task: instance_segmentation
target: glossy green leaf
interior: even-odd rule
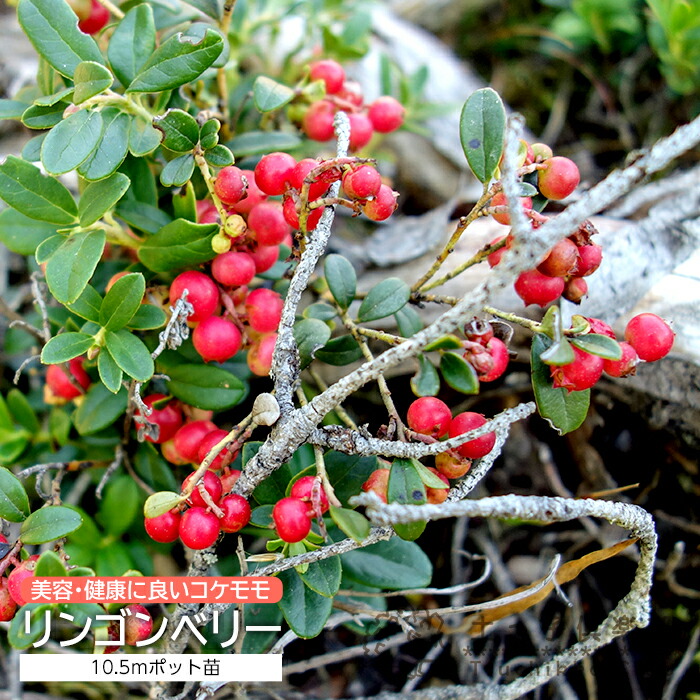
[[[458,349],[462,347],[462,341],[456,336],[452,334],[448,334],[442,336],[425,346],[424,351],[427,352],[437,350]]]
[[[126,192],[130,184],[129,178],[121,173],[113,173],[112,175],[102,180],[89,184],[82,193],[78,208],[79,217],[81,226],[86,227],[96,222],[107,212],[111,210]]]
[[[569,364],[575,360],[575,355],[570,343],[566,338],[562,337],[557,341],[551,344],[549,348],[540,355],[540,360],[548,365],[559,366]]]
[[[237,136],[226,144],[236,156],[240,158],[244,156],[263,154],[278,151],[288,152],[297,147],[303,142],[296,134],[276,131],[250,131]]]
[[[117,394],[111,393],[102,383],[95,383],[90,388],[74,415],[74,424],[79,434],[85,436],[94,434],[115,422],[126,410],[128,394],[123,386]]]
[[[100,311],[100,325],[110,331],[117,330],[127,325],[141,305],[145,291],[145,277],[140,273],[132,273],[123,276],[117,280],[106,295],[102,303]]]
[[[37,561],[36,566],[33,574],[38,577],[61,577],[66,576],[66,569],[60,557],[54,551],[45,551]]]
[[[313,463],[313,450],[311,450],[307,460],[293,457],[290,461],[285,463],[260,484],[258,485],[253,494],[256,501],[261,504],[274,503],[286,496],[286,489],[290,481],[300,472]],[[250,452],[257,452],[261,443],[257,443],[251,446]],[[244,451],[243,460],[243,464],[247,464],[247,456]],[[295,455],[304,454],[303,447]]]
[[[119,391],[122,386],[123,372],[116,363],[110,354],[109,349],[105,347],[100,352],[98,356],[98,370],[101,381],[109,391],[115,394]]]
[[[411,388],[414,394],[419,397],[430,396],[435,396],[438,392],[440,388],[440,381],[437,369],[425,355],[419,354],[417,357],[419,368],[415,375],[410,379]]]
[[[0,426],[0,462],[5,463],[13,463],[24,451],[29,445],[32,434],[28,431],[21,429],[21,430],[14,426],[8,429]]]
[[[341,255],[337,254],[331,254],[326,257],[324,263],[324,273],[329,289],[335,300],[341,308],[347,309],[355,298],[357,279],[356,273],[350,261]]]
[[[30,510],[28,498],[27,494],[21,482],[6,467],[0,467],[0,517],[11,522],[21,522],[28,517]]]
[[[79,528],[82,523],[82,518],[78,512],[70,508],[63,506],[54,505],[44,507],[32,513],[22,524],[20,531],[20,538],[24,544],[29,545],[41,544],[62,538]]]
[[[428,586],[432,578],[432,566],[430,560],[417,544],[394,538],[343,554],[341,558],[344,575],[358,583],[386,590],[399,590],[407,588],[416,588]]]
[[[84,319],[95,323],[99,323],[99,312],[102,302],[102,297],[91,285],[87,285],[76,301],[71,304],[66,305],[69,310]]]
[[[170,109],[164,114],[153,119],[153,126],[161,132],[161,142],[164,147],[175,152],[189,152],[193,150],[199,141],[199,126],[195,118],[188,113],[180,109]]]
[[[440,370],[444,379],[447,384],[457,391],[466,394],[477,394],[479,391],[479,381],[476,373],[473,367],[459,354],[452,352],[444,352],[440,361]]]
[[[343,504],[347,504],[349,498],[359,493],[362,485],[377,467],[377,457],[362,457],[355,455],[349,455],[334,451],[328,451],[324,457],[328,476],[337,497]]]
[[[199,137],[200,144],[203,149],[210,149],[217,145],[219,140],[219,131],[221,126],[221,122],[217,118],[213,118],[206,121],[202,126],[200,130]]]
[[[63,105],[64,109],[70,101],[70,98],[74,95],[75,87],[68,87],[51,94],[41,95],[34,100],[34,104],[41,106],[50,106],[57,105],[62,102],[67,103]]]
[[[197,201],[194,187],[190,181],[185,186],[178,191],[173,192],[172,199],[175,218],[180,218],[195,222],[197,221]]]
[[[21,158],[26,161],[32,163],[36,163],[40,161],[40,153],[43,142],[47,134],[43,133],[29,139],[25,144],[21,152]]]
[[[325,345],[330,338],[331,331],[327,324],[317,319],[307,318],[299,321],[294,325],[293,334],[298,347],[301,365],[302,368],[306,367],[313,359],[317,350]]]
[[[398,277],[384,279],[370,290],[362,302],[358,314],[358,321],[363,322],[374,321],[392,315],[404,307],[408,301],[411,293],[409,285]]]
[[[67,304],[74,302],[82,293],[89,281],[103,253],[105,242],[105,235],[103,230],[95,230],[75,234],[65,240],[49,259],[46,268],[46,279],[50,290],[54,297],[62,303]]]
[[[62,245],[66,238],[62,235],[58,234],[53,236],[50,236],[40,243],[37,247],[35,254],[35,258],[38,265],[48,261],[51,257]]]
[[[18,649],[26,649],[43,637],[46,631],[47,611],[50,617],[52,606],[47,604],[29,603],[22,607],[21,614],[16,614],[10,623],[10,627],[8,633],[8,641],[13,648]]]
[[[139,338],[127,330],[123,329],[118,331],[108,331],[105,338],[106,344],[116,364],[128,375],[138,381],[144,382],[151,378],[154,372],[154,364],[149,350]]]
[[[138,446],[134,460],[134,466],[137,473],[143,480],[156,490],[167,490],[172,491],[179,490],[180,480],[176,479],[171,464],[165,461],[158,450],[150,442],[144,442]]]
[[[141,304],[135,314],[127,325],[127,327],[136,330],[147,330],[156,329],[164,326],[167,320],[167,316],[161,308],[148,304]]]
[[[198,224],[182,219],[177,219],[162,228],[139,248],[138,255],[141,262],[155,272],[169,272],[186,267],[190,268],[212,259],[215,255],[211,246],[211,240],[220,228],[217,224]]]
[[[220,20],[222,15],[222,3],[218,0],[183,0],[189,5],[199,10],[216,21]]]
[[[332,598],[338,591],[340,586],[342,575],[342,567],[338,556],[333,556],[310,564],[305,573],[300,573],[300,577],[307,587],[319,594],[325,597]]]
[[[151,122],[145,120],[139,117],[133,117],[130,126],[128,147],[129,151],[133,156],[140,157],[151,153],[160,145],[161,137],[161,132],[154,128]]]
[[[387,492],[387,502],[408,505],[423,505],[426,501],[426,495],[425,486],[412,460],[406,459],[394,459],[390,471]],[[409,523],[398,523],[394,525],[394,529],[399,537],[405,540],[413,541],[422,534],[427,524],[425,520]]]
[[[616,361],[621,359],[622,355],[622,350],[618,341],[602,334],[589,334],[581,336],[576,336],[570,339],[571,343],[578,348],[590,354],[598,356],[608,360]]]
[[[67,444],[72,426],[70,418],[66,411],[58,406],[54,406],[49,415],[49,432],[52,438],[58,445],[63,446]]]
[[[77,206],[70,193],[59,181],[49,176],[43,175],[37,167],[10,154],[0,166],[0,196],[8,204],[26,217],[60,225],[75,223],[77,215]]]
[[[16,421],[23,427],[32,434],[38,433],[41,428],[39,420],[34,409],[24,394],[18,388],[13,388],[7,393],[6,398],[8,408]]]
[[[101,112],[97,111],[80,110],[65,119],[51,130],[42,144],[41,159],[45,169],[51,174],[58,175],[63,174],[75,169],[83,163],[95,149],[101,138],[103,127]]]
[[[424,485],[428,488],[434,488],[441,489],[450,488],[437,475],[432,472],[419,461],[413,458],[412,462]]]
[[[332,520],[343,533],[352,539],[359,543],[365,540],[368,536],[370,532],[370,522],[364,515],[354,510],[347,508],[336,507],[331,505],[329,510]]]
[[[120,474],[112,477],[108,482],[98,508],[96,518],[107,533],[114,536],[120,536],[126,531],[142,509],[142,503],[139,488],[131,476],[126,474]]]
[[[278,604],[287,622],[294,633],[301,638],[312,638],[320,634],[332,610],[332,599],[318,594],[305,585],[298,573],[294,569],[280,572],[279,577],[283,584],[284,595]]]
[[[343,366],[359,360],[363,357],[362,352],[356,340],[350,335],[343,335],[328,341],[324,347],[316,351],[315,358],[323,362],[335,366]]]
[[[17,120],[21,119],[22,115],[29,105],[25,102],[9,99],[0,99],[0,120],[13,119]]]
[[[258,76],[254,82],[253,87],[253,98],[255,107],[262,113],[270,112],[279,109],[289,103],[295,97],[295,91],[291,88],[265,76]]]
[[[193,155],[188,153],[177,157],[167,163],[161,172],[160,179],[162,185],[166,187],[179,187],[187,183],[191,178],[194,172],[195,162]]]
[[[26,256],[34,255],[38,245],[51,236],[56,235],[56,225],[32,219],[11,208],[6,208],[0,214],[0,242],[13,252]]]
[[[422,319],[418,311],[412,306],[406,305],[394,315],[396,320],[400,335],[406,338],[410,338],[422,329],[424,326]]]
[[[53,337],[49,341],[43,348],[41,354],[41,361],[45,364],[56,364],[68,361],[85,353],[91,347],[94,342],[93,336],[84,333],[72,332],[66,332]]]
[[[144,517],[149,518],[157,517],[180,505],[182,498],[179,493],[166,491],[160,491],[150,495],[146,500],[143,509]]]
[[[86,61],[78,64],[75,71],[74,78],[75,88],[73,98],[74,104],[79,104],[101,93],[112,86],[114,78],[111,72],[102,64],[91,61]]]
[[[539,413],[544,418],[561,434],[565,434],[579,427],[587,416],[590,400],[590,390],[569,392],[564,388],[554,388],[552,383],[550,367],[541,360],[541,356],[549,347],[551,340],[542,334],[534,334],[531,352],[531,376],[536,401]]]
[[[329,321],[335,318],[338,314],[337,310],[332,306],[325,302],[315,302],[306,307],[303,311],[302,314],[304,318],[315,319],[323,321]]]
[[[106,108],[102,110],[103,128],[102,136],[93,152],[78,168],[79,174],[87,180],[92,181],[100,180],[114,173],[124,160],[128,150],[128,137],[130,125],[130,119],[128,115],[115,108]]]
[[[78,65],[83,61],[103,62],[101,53],[94,39],[78,29],[76,16],[64,0],[20,0],[17,10],[17,14],[20,25],[38,53],[57,71],[68,78],[72,78]]]
[[[211,166],[218,168],[228,167],[234,163],[234,157],[229,148],[221,144],[218,144],[205,152],[204,156],[207,163]]]
[[[170,379],[167,384],[169,392],[186,403],[205,410],[222,410],[239,404],[247,394],[247,386],[237,377],[223,368],[197,364],[184,364],[167,368],[167,373]]]
[[[156,47],[156,32],[152,8],[147,2],[131,8],[121,20],[114,30],[108,46],[107,55],[111,67],[118,80],[126,87],[130,84],[154,52]]]
[[[165,41],[151,56],[128,86],[128,92],[158,92],[177,88],[197,78],[216,61],[224,47],[223,39],[216,31],[209,29],[200,41],[187,37],[180,32]]]
[[[132,228],[152,235],[157,233],[164,227],[171,223],[172,220],[168,213],[157,207],[140,201],[128,200],[124,197],[120,202],[115,213],[122,219]],[[152,243],[152,239],[149,239],[148,244]]]
[[[491,88],[482,88],[474,92],[465,102],[460,116],[460,139],[468,164],[479,181],[485,184],[492,178],[498,166],[503,150],[505,134],[505,124],[506,118],[504,105],[498,94]]]
[[[42,105],[33,105],[27,108],[23,114],[21,120],[26,127],[32,129],[48,129],[56,125],[62,121],[64,112],[68,104],[64,102],[59,102],[54,104],[46,106]]]

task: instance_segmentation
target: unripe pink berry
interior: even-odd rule
[[[248,214],[254,206],[266,200],[267,196],[258,185],[256,179],[254,171],[250,170],[242,170],[242,175],[246,178],[248,185],[245,196],[234,204],[230,205],[230,209],[239,214]]]
[[[313,140],[322,142],[330,140],[334,137],[334,131],[333,122],[336,110],[334,105],[326,100],[321,100],[310,105],[302,121],[302,128],[307,137]]]
[[[277,333],[270,333],[264,335],[251,345],[247,354],[247,363],[250,370],[257,376],[268,376],[271,368],[273,353],[277,338]]]
[[[280,295],[273,290],[265,288],[259,288],[249,293],[246,302],[246,311],[249,325],[258,333],[269,333],[277,330],[281,317],[283,305],[283,301]]]
[[[370,105],[368,115],[373,125],[375,130],[381,133],[389,133],[399,128],[403,123],[405,108],[394,98],[390,96],[383,96],[376,100]]]
[[[250,231],[261,246],[266,246],[278,245],[284,241],[289,232],[289,227],[285,219],[281,208],[279,204],[270,201],[261,203],[254,207],[250,212],[248,216],[248,226]]]
[[[378,171],[370,165],[362,165],[345,172],[342,178],[342,185],[343,189],[348,196],[353,199],[364,199],[377,196],[382,184],[381,177]]]
[[[311,80],[323,80],[325,84],[326,92],[330,94],[338,93],[342,88],[345,81],[345,72],[342,66],[334,60],[327,59],[314,62],[310,66],[309,72]]]
[[[221,169],[215,181],[214,189],[221,202],[226,205],[233,205],[240,201],[246,192],[247,188],[247,182],[244,174],[242,170],[235,166],[228,166]]]
[[[495,380],[501,376],[505,371],[510,359],[508,348],[504,342],[498,338],[494,337],[486,344],[486,349],[490,354],[493,361],[492,368],[487,373],[479,375],[480,382],[490,382]]]
[[[562,294],[563,297],[569,301],[576,304],[580,304],[581,300],[588,294],[588,285],[585,279],[578,277],[572,277],[566,281],[565,288]]]
[[[390,217],[397,207],[396,194],[389,186],[382,184],[375,198],[367,201],[362,208],[363,213],[370,219],[374,221],[382,221]]]
[[[256,166],[254,172],[257,185],[263,192],[269,195],[281,195],[286,191],[288,182],[296,165],[296,160],[289,154],[281,152],[275,152],[262,157]]]
[[[489,206],[491,207],[504,206],[509,206],[505,194],[502,192],[498,192],[492,199]],[[491,216],[498,222],[505,225],[510,225],[510,217],[509,213],[506,212],[502,213],[495,213]],[[531,210],[533,205],[531,197],[520,197],[519,200],[520,205],[523,210]]]
[[[252,258],[255,266],[255,273],[259,274],[263,273],[272,268],[279,259],[280,251],[279,245],[267,246],[257,245],[254,249],[248,251],[248,255]]]
[[[369,143],[374,133],[374,128],[371,121],[366,115],[359,113],[350,113],[348,117],[350,124],[350,133],[349,150],[354,151],[359,150]]]
[[[363,484],[361,488],[366,492],[370,491],[374,493],[385,503],[387,503],[388,482],[390,473],[390,468],[380,468],[374,470]]]
[[[602,261],[602,249],[599,245],[591,243],[591,244],[578,247],[579,260],[576,272],[577,276],[581,277],[585,277],[590,275],[598,269]]]
[[[221,254],[216,257],[212,263],[212,275],[216,281],[225,286],[237,287],[246,285],[251,282],[256,273],[256,268],[254,259],[248,253],[236,251],[231,251]]]
[[[538,170],[538,188],[544,197],[551,200],[560,200],[565,198],[573,192],[580,181],[579,169],[573,161],[565,157],[555,156],[544,161],[542,169]]]

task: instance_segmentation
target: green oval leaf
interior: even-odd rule
[[[103,253],[105,242],[105,233],[101,230],[95,230],[75,234],[65,240],[57,250],[49,258],[46,269],[46,278],[50,291],[57,300],[65,304],[71,303],[78,299],[88,283]]]
[[[103,300],[100,310],[100,325],[111,331],[117,330],[127,325],[141,305],[145,291],[145,277],[140,273],[131,273],[119,278],[114,284]]]
[[[441,373],[447,384],[457,391],[466,394],[477,394],[479,391],[479,381],[476,373],[473,367],[459,354],[452,352],[446,352],[441,356],[440,367]]]
[[[408,505],[420,505],[426,503],[426,490],[422,479],[412,460],[404,459],[395,459],[391,465],[387,491],[387,502]],[[427,521],[417,521],[410,523],[398,523],[394,525],[394,529],[400,538],[411,541],[417,539],[425,529]]]
[[[21,120],[24,125],[31,129],[49,129],[62,121],[64,112],[68,104],[64,102],[60,102],[50,105],[33,105],[27,108],[23,114]]]
[[[265,76],[258,76],[254,82],[253,87],[253,98],[255,107],[261,112],[264,113],[279,109],[290,102],[295,97],[295,91],[291,88]]]
[[[183,500],[179,493],[166,491],[162,491],[151,494],[144,503],[143,513],[145,518],[153,518],[163,514],[180,505]]]
[[[7,208],[0,213],[0,242],[13,252],[26,256],[34,255],[37,248],[44,240],[56,234],[56,225],[45,222],[36,221],[11,208]]]
[[[99,312],[102,302],[102,298],[98,292],[91,286],[87,285],[76,301],[71,304],[66,305],[70,311],[84,319],[95,323],[99,323]]]
[[[118,331],[108,331],[105,337],[106,345],[115,362],[126,374],[140,382],[144,382],[151,378],[154,372],[154,364],[150,352],[143,342],[128,330],[123,329]]]
[[[59,577],[66,576],[66,569],[60,557],[54,551],[45,551],[37,561],[36,566],[33,574],[38,577]]]
[[[199,141],[199,127],[194,117],[180,109],[169,109],[166,113],[153,119],[153,126],[160,131],[162,135],[161,142],[164,147],[175,152],[188,152],[193,150]]]
[[[95,149],[102,136],[103,128],[102,114],[98,111],[80,110],[62,121],[50,131],[42,145],[41,156],[42,163],[48,172],[55,175],[63,174],[75,169],[85,161]]]
[[[116,27],[111,37],[107,51],[107,57],[114,73],[123,86],[128,86],[133,80],[154,52],[156,47],[156,32],[152,8],[147,2],[131,8],[124,16]]]
[[[324,273],[329,289],[335,300],[342,309],[347,309],[355,297],[357,280],[356,273],[350,261],[341,255],[337,254],[332,254],[327,256],[324,262]]]
[[[428,352],[430,351],[437,350],[458,349],[462,347],[462,341],[457,336],[450,334],[441,336],[431,343],[425,346],[424,351]]]
[[[614,339],[604,335],[598,334],[588,334],[581,336],[576,336],[570,339],[571,344],[584,351],[590,354],[596,355],[605,359],[614,361],[622,359],[622,350],[619,342]]]
[[[160,145],[161,137],[161,133],[151,125],[152,123],[135,115],[131,120],[128,143],[128,150],[133,156],[140,157],[151,153]]]
[[[123,373],[112,357],[107,347],[104,347],[98,355],[98,370],[101,380],[107,389],[114,394],[118,392],[122,385]]]
[[[82,523],[82,518],[78,512],[65,506],[47,506],[32,513],[22,524],[20,531],[20,538],[24,544],[31,545],[41,544],[62,538],[79,528]]]
[[[185,267],[191,267],[212,259],[215,255],[211,245],[211,239],[219,230],[219,226],[215,224],[198,224],[182,219],[178,219],[162,227],[156,234],[152,236],[139,248],[138,253],[139,258],[144,265],[155,272],[169,272]]]
[[[21,482],[6,467],[0,467],[0,518],[13,522],[22,522],[29,515],[30,511],[29,503],[27,494]]]
[[[323,321],[329,321],[335,318],[338,314],[335,308],[326,302],[314,302],[305,308],[302,314],[304,318],[317,319]]]
[[[278,604],[290,628],[301,638],[312,638],[320,634],[332,610],[332,599],[318,594],[306,586],[297,572],[292,569],[280,573],[279,577],[283,584],[284,595]]]
[[[19,389],[13,388],[7,394],[7,406],[14,419],[23,427],[32,434],[38,433],[40,429],[40,423],[34,409],[24,394]]]
[[[331,336],[331,331],[327,324],[320,320],[312,318],[307,318],[299,321],[294,325],[293,332],[299,351],[300,359],[302,368],[306,367],[314,358],[316,351],[326,345]]]
[[[121,173],[113,173],[110,177],[90,184],[86,187],[81,196],[78,207],[78,212],[81,226],[87,227],[99,220],[106,212],[110,211],[127,191],[130,184],[129,178]]]
[[[167,322],[167,316],[161,308],[148,304],[141,304],[135,314],[126,326],[133,330],[148,330],[160,328]]]
[[[60,225],[66,225],[76,222],[77,210],[76,203],[67,188],[50,176],[43,175],[37,167],[10,154],[0,166],[0,196],[8,204],[27,217]]]
[[[234,158],[232,153],[228,147],[219,143],[206,151],[204,155],[206,162],[213,167],[221,168],[229,166],[234,163]]]
[[[560,366],[572,363],[575,359],[575,355],[569,341],[562,336],[558,341],[554,342],[547,350],[541,353],[540,360],[549,365]]]
[[[279,151],[283,151],[287,152],[299,146],[303,142],[296,134],[283,132],[271,131],[249,131],[234,138],[226,144],[239,158],[244,156],[255,155]]]
[[[177,157],[167,163],[161,172],[160,179],[162,185],[166,187],[179,187],[187,183],[191,178],[194,172],[195,162],[193,155],[188,153]]]
[[[224,44],[222,37],[212,29],[208,29],[202,39],[197,41],[192,37],[179,32],[162,44],[151,56],[128,87],[128,92],[159,92],[177,88],[197,78],[216,61],[223,50]]]
[[[394,315],[396,320],[400,335],[406,338],[410,338],[418,332],[424,327],[423,321],[418,311],[412,306],[407,305]]]
[[[15,615],[10,624],[10,628],[8,634],[8,640],[11,646],[16,649],[25,649],[29,647],[44,635],[46,630],[46,613],[49,612],[49,619],[52,606],[47,604],[29,603],[22,607],[22,614]]]
[[[141,510],[141,499],[139,487],[130,475],[126,474],[114,475],[108,482],[97,512],[97,519],[108,534],[115,536],[121,536],[129,527]]]
[[[552,427],[561,434],[565,434],[579,427],[586,418],[590,401],[590,390],[569,392],[564,388],[554,388],[549,366],[542,361],[541,356],[547,349],[551,343],[550,339],[540,334],[534,334],[531,352],[531,375],[535,398],[540,415],[548,421]]]
[[[342,532],[352,539],[359,543],[365,540],[368,536],[370,532],[370,524],[367,518],[362,514],[354,510],[347,508],[336,507],[331,505],[329,510],[332,520]]]
[[[343,366],[359,360],[363,357],[361,349],[356,340],[350,335],[345,335],[329,340],[324,347],[317,350],[315,354],[315,358],[327,364],[335,366]]]
[[[440,380],[437,370],[429,359],[423,354],[419,354],[417,358],[419,365],[419,371],[410,379],[411,388],[414,394],[419,397],[437,395],[440,388]]]
[[[220,0],[183,0],[188,4],[204,13],[213,19],[217,21],[221,19],[222,9]]]
[[[205,150],[212,148],[218,144],[219,136],[219,131],[221,126],[221,122],[217,118],[213,118],[206,121],[201,127],[199,135],[199,140],[201,145]]]
[[[73,98],[74,104],[80,104],[92,97],[97,95],[112,86],[114,78],[111,72],[104,65],[91,61],[83,61],[76,68],[74,76],[75,88]]]
[[[103,64],[102,55],[94,39],[78,29],[76,16],[67,3],[55,0],[20,0],[17,11],[19,23],[36,50],[55,70],[68,78],[72,78],[77,67],[83,61],[92,61]]]
[[[502,155],[504,145],[506,114],[501,98],[492,88],[483,88],[474,92],[465,102],[460,116],[460,140],[468,163],[478,180],[484,184],[488,183],[495,173]]]
[[[45,364],[56,364],[68,361],[85,353],[93,345],[94,341],[93,336],[87,334],[75,332],[66,332],[53,337],[49,341],[42,350],[41,355],[41,361]]]
[[[167,383],[169,392],[186,403],[205,410],[221,410],[232,407],[240,403],[247,394],[248,388],[239,378],[222,368],[199,365],[182,364],[177,366],[167,368],[167,373],[170,379]]]
[[[339,591],[342,575],[342,567],[338,556],[333,556],[314,563],[310,563],[305,573],[299,573],[300,577],[306,586],[320,595],[331,599]]]
[[[392,315],[404,307],[408,301],[411,293],[409,285],[399,278],[393,277],[383,280],[372,288],[362,302],[358,314],[358,321],[363,322],[374,321]]]
[[[125,411],[127,406],[128,394],[126,389],[122,387],[117,394],[112,394],[102,383],[95,383],[90,388],[73,417],[73,421],[77,431],[81,436],[93,435],[116,421]]]
[[[130,119],[128,115],[115,108],[106,108],[101,112],[104,126],[102,136],[93,152],[78,168],[78,173],[87,180],[92,181],[100,180],[114,173],[124,160],[128,150],[128,138],[130,123]]]

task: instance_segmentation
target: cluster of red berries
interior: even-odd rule
[[[664,320],[652,313],[643,313],[632,318],[628,323],[625,330],[625,341],[619,342],[622,352],[621,360],[608,360],[586,352],[572,345],[576,360],[566,365],[550,367],[554,387],[562,387],[570,391],[580,391],[593,387],[604,373],[614,377],[623,377],[633,375],[640,360],[651,362],[661,359],[669,353],[674,342],[675,334]],[[603,335],[615,339],[615,334],[611,327],[600,319],[587,318],[591,333]]]
[[[462,344],[464,358],[474,369],[480,382],[491,382],[503,375],[510,359],[508,347],[502,340],[494,335],[493,326],[488,322],[475,319],[464,328],[466,339]]]
[[[272,513],[273,522],[279,538],[288,543],[294,543],[302,541],[310,534],[313,517],[324,514],[329,508],[329,500],[320,480],[313,476],[309,475],[300,478],[293,483],[289,496],[281,499],[275,504]]]
[[[110,13],[108,9],[97,0],[68,0],[68,3],[79,18],[78,28],[86,34],[95,34],[102,30],[110,21]]]
[[[350,121],[350,149],[356,151],[368,144],[375,131],[381,133],[390,133],[400,128],[403,123],[405,108],[393,97],[383,95],[367,106],[358,85],[347,81],[343,67],[334,60],[318,60],[309,66],[309,76],[312,81],[322,81],[325,88],[325,97],[311,104],[306,110],[301,120],[302,131],[312,140],[324,142],[334,137],[333,122],[336,112],[341,110],[347,113]]]

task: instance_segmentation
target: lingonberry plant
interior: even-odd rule
[[[519,118],[507,125],[502,101],[490,88],[468,96],[462,113],[461,137],[466,159],[484,192],[418,281],[390,277],[360,292],[355,269],[345,256],[325,254],[336,209],[377,222],[390,218],[399,197],[378,167],[371,148],[412,116],[397,98],[386,94],[368,104],[336,60],[309,55],[280,76],[247,73],[244,51],[255,15],[232,21],[233,3],[172,0],[182,12],[172,16],[158,3],[18,0],[18,19],[41,59],[37,84],[2,102],[2,114],[38,132],[21,153],[0,163],[0,241],[28,260],[37,308],[15,325],[27,337],[15,382],[26,388],[27,363],[39,359],[46,389],[44,399],[12,387],[0,400],[1,457],[17,470],[0,469],[0,518],[19,525],[0,551],[0,614],[10,624],[10,644],[27,649],[44,633],[39,622],[24,630],[19,582],[32,575],[116,575],[153,571],[153,554],[186,549],[191,573],[223,572],[281,576],[285,597],[265,618],[270,625],[285,620],[293,634],[308,639],[337,624],[331,615],[340,587],[369,589],[386,606],[383,592],[426,587],[433,566],[417,541],[431,519],[463,515],[554,521],[592,514],[633,529],[642,549],[634,596],[617,607],[600,637],[582,642],[587,653],[645,619],[655,532],[645,512],[635,506],[510,496],[475,501],[466,498],[497,458],[511,423],[533,413],[535,404],[523,403],[495,417],[460,410],[437,397],[444,388],[470,397],[508,371],[513,324],[532,332],[532,383],[538,411],[562,434],[576,429],[586,417],[591,389],[604,373],[618,378],[671,352],[674,335],[668,323],[650,313],[628,323],[623,343],[602,320],[569,313],[560,298],[583,303],[589,277],[604,260],[588,215],[667,162],[655,152],[640,160],[593,206],[574,205],[560,214],[549,213],[546,199],[565,200],[579,184],[578,167],[546,146],[519,140]],[[450,272],[440,272],[463,233],[481,215],[513,228]],[[360,425],[342,405],[367,383],[376,381],[384,411],[374,430]],[[417,399],[405,410],[394,403],[385,373],[407,359],[418,365],[410,386]],[[433,291],[471,266],[489,262],[487,282],[458,299]],[[525,304],[549,307],[539,321],[490,306],[491,293],[509,282]],[[151,612],[131,605],[126,644],[136,644],[151,634]],[[429,301],[448,309],[425,328],[418,307]],[[324,364],[348,369],[328,387],[317,370]],[[523,693],[550,678],[534,671],[519,681]],[[262,651],[270,644],[248,635],[236,651]],[[99,629],[82,647],[89,652],[96,639],[114,639],[112,629]],[[21,479],[37,474],[37,497],[30,500]],[[562,651],[558,672],[581,658],[580,652]],[[168,652],[186,649],[187,633],[164,645]],[[55,551],[29,555],[34,546],[55,541]],[[77,192],[61,181],[66,173],[77,173]],[[71,482],[71,506],[63,505],[61,486]],[[53,472],[51,493],[42,490],[43,476]],[[210,620],[214,608],[206,603],[199,612]],[[37,606],[35,617],[58,606]]]

